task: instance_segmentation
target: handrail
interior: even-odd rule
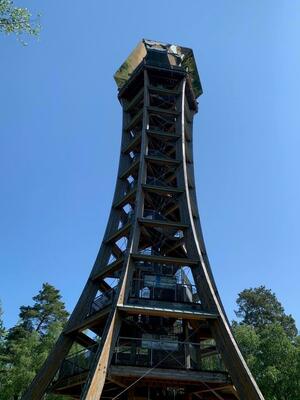
[[[180,341],[169,339],[171,340],[165,339],[154,339],[146,338],[138,337],[140,338],[135,337],[131,337],[121,336],[118,338],[118,342],[123,339],[131,341],[147,341],[156,342],[167,343],[171,342],[172,343],[188,345],[201,346],[201,343],[191,342],[184,341]],[[200,349],[204,349],[211,346],[211,344],[210,344],[202,348]]]
[[[132,298],[136,297],[141,299],[150,300],[170,301],[173,302],[197,304],[201,304],[199,296],[197,292],[197,288],[195,285],[187,283],[180,283],[176,282],[176,277],[168,276],[152,275],[150,274],[143,278],[145,279],[140,279],[134,278],[132,282],[130,297]],[[152,281],[150,277],[154,277]]]
[[[114,363],[121,365],[130,365],[151,367],[159,364],[161,368],[177,369],[220,372],[225,372],[226,370],[222,360],[220,354],[216,353],[211,355],[206,354],[204,349],[211,347],[211,343],[204,346],[200,343],[187,342],[174,340],[163,339],[155,339],[144,337],[139,338],[119,337],[114,352]]]
[[[107,306],[108,305],[112,303],[116,290],[117,286],[110,290],[103,292],[98,296],[95,298],[90,307],[90,309],[88,315],[89,316],[101,310]]]
[[[63,361],[60,368],[57,373],[56,381],[67,378],[71,376],[77,375],[88,370],[92,361],[94,357],[96,348],[99,344],[94,344],[94,345],[67,356]]]
[[[148,218],[149,220],[149,217],[155,217],[154,219],[158,220],[162,220],[164,221],[168,219],[159,212],[155,210],[151,209],[144,209],[143,219],[144,218]]]

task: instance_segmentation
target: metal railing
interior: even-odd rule
[[[156,263],[144,261],[136,261],[135,264],[136,268],[137,268],[142,271],[157,275],[171,276],[175,275],[179,268],[178,265]]]
[[[157,186],[167,187],[171,186],[172,188],[173,186],[169,184],[169,183],[157,178],[150,176],[148,176],[147,179],[146,184]]]
[[[116,292],[116,287],[108,291],[102,293],[94,299],[94,300],[91,305],[88,315],[89,316],[101,310],[107,306],[112,303],[114,297]]]
[[[151,156],[157,156],[163,158],[167,160],[173,160],[176,158],[172,157],[171,157],[167,155],[162,151],[157,149],[148,149],[148,155]]]
[[[134,210],[132,210],[127,213],[127,214],[123,216],[119,223],[118,229],[119,229],[123,228],[126,224],[132,220],[134,215]]]
[[[57,375],[56,380],[57,381],[76,375],[78,375],[90,369],[90,367],[97,349],[97,344],[87,349],[80,351],[69,356],[64,359],[59,370]]]
[[[184,303],[201,304],[201,302],[195,285],[181,283],[177,283],[175,277],[154,275],[149,275],[143,279],[133,279],[130,294],[131,298],[136,298],[148,300],[154,300],[163,301]]]
[[[138,253],[146,255],[160,256],[162,255],[160,251],[158,250],[153,249],[153,247],[147,247],[145,248],[140,249],[139,248]]]
[[[143,218],[145,218],[151,220],[160,220],[164,221],[168,219],[167,218],[163,216],[160,212],[150,209],[144,209]]]
[[[114,363],[118,365],[124,365],[150,367],[177,369],[188,369],[202,371],[207,371],[222,372],[226,370],[219,354],[204,356],[200,355],[206,347],[198,343],[186,342],[182,342],[175,340],[159,340],[148,338],[137,338],[119,337],[114,353]]]

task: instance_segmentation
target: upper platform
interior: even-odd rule
[[[114,76],[116,82],[119,89],[120,89],[125,85],[139,65],[144,62],[146,64],[166,69],[183,70],[187,72],[190,78],[191,83],[195,98],[199,97],[202,93],[202,89],[200,80],[194,56],[192,49],[172,44],[167,44],[155,41],[143,39],[137,46],[117,71]]]

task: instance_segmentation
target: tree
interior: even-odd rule
[[[297,330],[294,319],[290,315],[286,315],[282,306],[274,293],[262,286],[257,288],[244,290],[239,295],[237,301],[238,307],[237,316],[241,318],[240,322],[234,321],[232,325],[233,331],[238,343],[247,363],[264,395],[266,400],[292,400],[300,398],[300,338],[297,334]]]
[[[259,369],[257,363],[257,358],[259,353],[260,341],[260,337],[252,326],[246,325],[242,325],[234,323],[232,327],[236,339],[239,345],[241,351],[243,355],[247,362],[248,366],[254,375],[256,375]]]
[[[10,329],[7,334],[4,343],[4,367],[3,372],[0,378],[0,400],[18,400],[30,383],[41,366],[55,342],[67,319],[68,315],[58,290],[48,283],[45,283],[37,295],[33,297],[34,303],[32,306],[24,306],[20,307],[20,319],[17,325]],[[58,400],[64,397],[54,397]],[[51,396],[46,398],[50,400]]]
[[[4,382],[2,383],[0,399],[7,400],[12,399],[16,400],[19,399],[20,395],[32,380],[34,377],[37,366],[40,365],[40,361],[41,356],[39,353],[39,336],[37,332],[30,332],[21,327],[14,329],[8,334],[6,350],[6,368],[4,374]]]
[[[2,318],[3,312],[1,302],[0,304],[0,378],[1,376],[1,375],[5,369],[5,336],[6,330],[5,332],[4,324]],[[0,379],[0,389],[1,387],[1,377]]]
[[[22,327],[30,331],[34,330],[42,336],[48,333],[49,327],[54,323],[62,325],[66,323],[68,315],[64,304],[61,300],[61,296],[58,289],[48,283],[43,283],[43,286],[37,295],[32,298],[35,302],[33,306],[21,306],[19,315]]]
[[[22,327],[30,331],[35,330],[42,336],[48,333],[50,325],[54,324],[65,325],[68,315],[64,304],[61,300],[61,296],[58,290],[48,283],[44,283],[41,289],[37,295],[33,297],[34,302],[35,302],[33,306],[21,306],[19,315]]]
[[[24,8],[16,7],[12,0],[0,0],[0,32],[4,33],[9,34],[13,33],[17,35],[25,34],[34,35],[38,35],[40,28],[39,23],[32,23],[31,19],[31,15],[28,9]]]
[[[296,337],[298,331],[295,324],[295,321],[291,315],[285,314],[283,306],[280,303],[273,292],[264,286],[261,286],[257,288],[246,289],[239,293],[237,301],[238,309],[236,312],[237,317],[242,319],[240,323],[252,326],[257,329],[262,329],[270,324],[277,323],[281,325],[289,337],[292,338]]]

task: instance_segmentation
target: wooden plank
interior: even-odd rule
[[[106,306],[106,307],[92,315],[84,319],[80,322],[76,324],[66,331],[66,334],[70,334],[81,331],[85,329],[89,328],[95,325],[110,312],[111,308],[111,305]]]
[[[141,135],[137,135],[137,136],[130,140],[130,141],[127,145],[123,150],[123,153],[126,154],[130,153],[130,152],[141,140]]]
[[[120,257],[122,258],[118,259],[112,263],[102,268],[99,273],[98,273],[91,278],[94,281],[101,279],[110,273],[112,273],[118,270],[124,261],[124,257]]]
[[[125,128],[126,131],[128,131],[133,128],[138,121],[142,118],[143,114],[143,107],[131,120],[127,126]]]
[[[156,368],[152,369],[143,367],[127,366],[123,366],[111,365],[109,369],[109,374],[113,377],[125,377],[135,379],[144,375],[143,381],[152,380],[163,380],[183,383],[198,383],[202,382],[221,383],[229,383],[230,381],[227,373],[217,372],[192,371],[190,370],[164,369]]]
[[[171,257],[165,256],[148,255],[144,254],[136,253],[134,253],[131,255],[135,260],[148,261],[155,263],[172,264],[177,265],[190,266],[199,264],[199,260],[186,258]]]
[[[78,332],[75,338],[75,341],[79,344],[86,348],[91,347],[97,344],[97,342],[92,339],[88,336],[86,335],[82,332]]]
[[[139,223],[140,223],[146,226],[155,227],[171,227],[181,229],[185,229],[189,227],[189,225],[179,222],[160,220],[155,220],[144,218],[140,218],[138,219]]]
[[[87,372],[83,372],[83,373],[57,381],[51,388],[51,392],[52,391],[57,394],[63,394],[63,391],[70,388],[81,385],[84,383],[87,377]]]
[[[130,314],[140,314],[154,316],[166,317],[184,319],[203,320],[212,319],[216,319],[219,317],[215,314],[209,313],[201,311],[191,311],[178,309],[174,309],[156,306],[157,307],[150,307],[139,305],[139,306],[131,304],[121,305],[118,304],[118,309],[121,311],[126,312]]]
[[[106,239],[104,239],[104,241],[105,243],[114,242],[121,238],[127,234],[131,227],[131,222],[130,220],[127,224],[120,229],[119,229],[112,234]]]
[[[99,354],[99,358],[90,373],[91,380],[87,382],[84,389],[82,394],[82,398],[86,400],[93,400],[100,399],[105,382],[109,363],[113,350],[113,343],[116,337],[118,330],[114,327],[119,322],[117,314],[117,310],[115,308],[110,325],[102,349],[101,354]]]
[[[209,387],[210,388],[205,387],[205,389],[200,390],[196,392],[194,392],[194,394],[198,394],[210,392],[213,390],[214,391],[218,391],[226,389],[229,389],[233,386],[231,385],[221,385],[216,387],[217,386]]]
[[[180,161],[179,160],[171,159],[161,156],[147,155],[145,157],[146,160],[156,164],[170,165],[174,166],[178,166],[180,163]]]
[[[158,114],[164,114],[178,116],[180,113],[177,111],[165,109],[153,106],[147,106],[148,112]]]
[[[116,201],[113,205],[114,208],[118,208],[122,207],[128,203],[131,198],[135,196],[136,190],[137,190],[135,186],[129,193],[124,196],[119,200]]]
[[[143,98],[144,92],[144,88],[143,86],[140,90],[133,98],[129,103],[129,104],[124,107],[124,111],[127,112],[132,108]]]
[[[147,135],[152,136],[154,136],[160,138],[165,138],[177,140],[182,136],[176,133],[170,133],[162,131],[158,131],[152,130],[148,129],[150,130],[147,130]]]
[[[168,95],[179,95],[181,92],[179,90],[175,89],[168,89],[163,87],[159,87],[151,85],[150,84],[148,88],[151,93],[165,94]]]
[[[125,171],[120,174],[120,179],[124,179],[131,175],[133,171],[135,171],[138,167],[140,163],[140,157],[137,157],[137,159],[131,163],[131,164]]]
[[[184,192],[184,188],[173,187],[169,186],[168,187],[164,186],[160,186],[147,184],[142,184],[143,189],[150,192],[161,193],[182,193]]]

